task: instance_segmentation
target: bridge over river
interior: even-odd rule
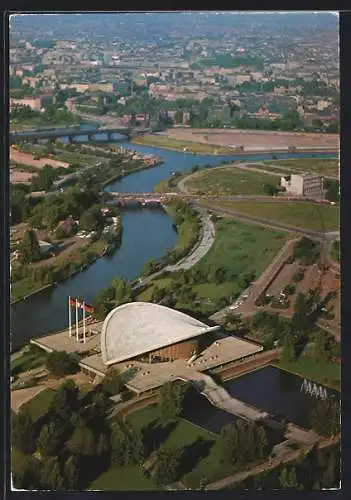
[[[105,134],[108,140],[112,140],[114,134],[117,134],[125,136],[129,138],[133,136],[153,132],[157,130],[153,128],[130,127],[116,126],[115,127],[109,126],[96,128],[96,126],[87,127],[83,129],[78,126],[71,127],[65,127],[29,130],[18,132],[14,132],[10,134],[10,142],[14,143],[20,140],[31,141],[36,142],[42,139],[48,139],[54,142],[61,137],[67,137],[70,142],[73,142],[75,137],[84,136],[88,136],[88,140],[94,140],[96,135]]]

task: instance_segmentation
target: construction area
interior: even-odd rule
[[[204,129],[188,128],[170,128],[162,135],[166,135],[170,139],[185,141],[191,141],[199,143],[233,147],[242,146],[247,151],[255,151],[271,149],[282,149],[290,147],[318,149],[339,149],[339,134],[308,133],[288,132],[279,132],[252,130]]]

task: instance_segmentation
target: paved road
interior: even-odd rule
[[[201,224],[201,233],[199,242],[195,245],[188,255],[175,264],[166,266],[162,269],[144,278],[139,279],[138,283],[134,285],[133,289],[146,285],[151,281],[166,272],[175,272],[183,269],[188,270],[198,262],[200,261],[213,245],[215,238],[215,227],[206,211],[198,207],[193,207],[199,212]]]

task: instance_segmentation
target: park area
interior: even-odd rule
[[[340,363],[333,362],[329,361],[317,360],[313,357],[302,355],[297,359],[289,362],[282,359],[275,363],[280,369],[308,378],[318,383],[332,387],[332,388],[340,391],[341,375],[341,367]]]
[[[301,201],[288,201],[284,202],[266,201],[216,201],[203,199],[200,203],[205,205],[212,204],[214,209],[218,207],[232,212],[255,217],[262,220],[272,221],[300,228],[321,232],[338,230],[340,222],[340,210],[338,206],[333,206]]]
[[[280,170],[284,169],[289,173],[312,172],[324,176],[328,178],[339,178],[339,161],[337,158],[333,159],[317,159],[315,158],[307,159],[302,159],[274,160],[264,161],[263,163],[265,168],[270,166]]]
[[[216,481],[233,473],[235,469],[246,468],[245,464],[235,464],[223,459],[220,449],[215,445],[218,435],[183,418],[178,419],[167,423],[163,423],[156,405],[152,405],[129,414],[127,420],[137,432],[141,433],[144,442],[146,463],[151,463],[156,451],[161,448],[176,449],[180,450],[180,454],[175,483],[177,489],[201,489],[201,484],[205,479],[207,483]],[[137,466],[129,466],[121,467],[112,466],[90,485],[89,490],[104,490],[127,491],[155,490],[164,489],[151,477],[145,477]]]
[[[244,291],[251,279],[260,275],[283,246],[287,239],[286,234],[224,218],[215,220],[216,237],[213,245],[206,255],[188,272],[194,277],[191,287],[192,292],[199,298],[191,300],[191,310],[209,314],[218,309],[219,301],[225,297],[227,301]],[[138,300],[151,301],[155,287],[165,289],[168,294],[174,285],[174,295],[177,300],[175,307],[190,306],[187,302],[187,294],[183,295],[180,284],[173,285],[178,281],[174,272],[172,275],[153,280],[147,288],[139,294]]]
[[[197,172],[193,174],[185,179],[185,188],[190,194],[221,195],[263,195],[267,194],[265,190],[265,185],[272,185],[279,188],[279,178],[275,175],[269,175],[265,173],[240,169],[231,166],[229,167],[220,167],[209,170]]]

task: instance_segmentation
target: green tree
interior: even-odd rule
[[[110,396],[120,393],[122,386],[122,381],[120,372],[116,369],[116,368],[113,367],[109,368],[102,382],[102,388],[104,392]]]
[[[295,356],[294,348],[294,344],[292,336],[288,334],[289,335],[285,335],[284,340],[283,346],[282,359],[286,362],[290,363],[289,362],[293,361],[293,360]]]
[[[318,434],[323,435],[330,436],[338,434],[340,431],[340,406],[338,402],[333,399],[334,398],[329,397],[329,398],[318,400],[315,405],[311,413],[311,423],[312,427]]]
[[[67,381],[59,387],[52,400],[49,408],[51,412],[57,415],[64,421],[69,421],[72,414],[77,408],[78,404],[78,389],[73,381]]]
[[[277,194],[279,192],[279,188],[273,184],[267,183],[263,185],[263,189],[265,194],[269,196],[273,196]]]
[[[37,448],[42,456],[48,457],[49,456],[54,456],[56,455],[59,442],[59,437],[56,426],[53,421],[43,426],[37,439]]]
[[[46,367],[51,373],[57,377],[61,377],[65,375],[76,373],[78,370],[78,366],[77,362],[73,356],[65,351],[54,351],[48,355],[46,362]]]
[[[235,463],[237,459],[239,446],[239,440],[238,429],[235,424],[228,424],[223,426],[218,437],[214,446],[211,451],[214,455],[219,454],[223,462]]]
[[[296,299],[294,307],[294,313],[291,320],[293,329],[296,331],[304,331],[308,330],[311,326],[311,304],[308,299],[306,295],[302,293],[298,293]]]
[[[96,450],[96,454],[99,456],[101,456],[108,452],[110,448],[110,444],[106,434],[101,433],[98,438],[97,443]]]
[[[56,169],[48,165],[44,165],[44,166],[37,174],[37,175],[32,178],[31,183],[31,187],[32,191],[48,191],[52,186],[54,181],[58,178],[59,174]]]
[[[76,427],[71,437],[66,445],[70,452],[75,455],[92,456],[96,454],[96,445],[94,436],[91,430],[87,426],[83,425],[78,425],[80,426]]]
[[[118,305],[129,302],[131,300],[132,294],[132,288],[130,284],[123,279],[119,278],[117,278],[113,280],[111,285],[114,290],[114,297],[116,304],[117,305]]]
[[[166,485],[171,483],[176,480],[178,472],[177,471],[180,463],[181,453],[181,449],[175,447],[173,448],[164,446],[158,450],[156,456],[156,460],[153,477],[156,483],[160,485]]]
[[[43,464],[42,475],[42,484],[45,489],[55,490],[59,490],[63,489],[63,478],[61,474],[60,467],[57,457],[50,457],[45,460]]]
[[[40,260],[41,256],[39,244],[36,234],[34,230],[30,229],[25,232],[23,239],[20,246],[21,258],[22,263],[26,264]]]
[[[158,287],[157,285],[153,287],[152,296],[151,298],[152,302],[157,303],[158,303],[162,300],[165,295],[165,288]]]
[[[139,431],[121,420],[114,421],[111,431],[110,441],[112,462],[120,465],[135,464],[139,463],[143,459],[144,451],[142,437]]]
[[[79,474],[78,459],[76,455],[72,455],[65,461],[63,474],[64,480],[64,484],[68,490],[74,490],[78,488],[79,482]]]
[[[13,446],[23,453],[28,454],[33,453],[35,448],[34,436],[33,421],[29,412],[26,408],[22,408],[13,418],[12,423],[12,440]]]
[[[13,484],[15,488],[19,489],[32,490],[40,488],[40,481],[42,473],[42,467],[41,463],[38,459],[33,456],[29,455],[23,455],[23,460],[13,460],[11,473],[12,471]]]
[[[314,352],[314,356],[317,362],[322,361],[322,362],[327,360],[326,340],[324,332],[321,332],[316,335],[315,341]]]
[[[336,480],[336,463],[335,454],[331,453],[328,459],[327,466],[326,470],[324,472],[322,478],[322,487],[327,489],[330,488],[337,487]]]
[[[255,440],[256,442],[256,454],[259,459],[263,458],[267,455],[268,443],[267,435],[266,431],[263,426],[258,426],[256,432]]]
[[[163,422],[167,422],[177,420],[180,416],[183,410],[183,403],[186,391],[187,391],[188,385],[181,381],[176,381],[172,383],[170,382],[163,384],[160,390],[158,403],[158,407],[159,417]]]
[[[326,181],[325,185],[326,189],[326,195],[325,195],[328,201],[333,202],[338,202],[340,199],[340,186],[338,181],[330,179]]]
[[[289,469],[286,467],[284,467],[281,472],[279,476],[279,481],[281,489],[297,489],[298,485],[296,475],[296,471],[294,467]]]
[[[94,205],[84,211],[80,219],[79,224],[80,229],[88,231],[94,231],[103,228],[104,218],[101,213],[100,206],[98,205]]]

